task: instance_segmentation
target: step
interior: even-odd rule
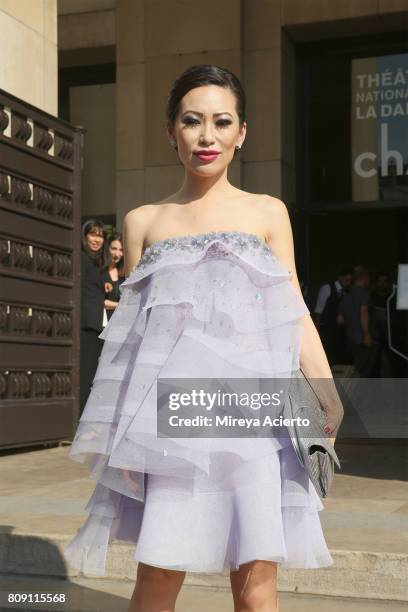
[[[319,569],[287,569],[279,568],[279,588],[282,592],[326,596],[349,597],[408,602],[408,555],[398,553],[331,550],[335,565]],[[84,577],[73,568],[68,568],[62,553],[63,549],[71,538],[66,535],[49,534],[40,536],[26,533],[0,533],[0,574],[17,577],[23,575],[40,575],[57,578],[66,577],[71,580]],[[135,546],[116,541],[111,543],[107,560],[106,577],[98,579],[102,584],[105,580],[134,581],[137,565],[133,558]],[[188,573],[185,580],[186,586],[210,592],[215,589],[229,589],[229,577],[218,574]]]

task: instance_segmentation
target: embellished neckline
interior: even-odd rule
[[[127,278],[129,279],[135,273],[139,273],[143,274],[151,265],[159,262],[166,254],[176,250],[180,250],[186,253],[201,251],[202,248],[206,248],[209,243],[218,242],[231,245],[241,253],[251,247],[263,253],[268,257],[276,261],[276,257],[266,241],[261,238],[256,234],[237,230],[231,231],[213,231],[173,237],[168,238],[154,242],[145,249],[139,261],[133,268]],[[126,279],[122,285],[128,284]]]
[[[161,245],[173,243],[181,241],[198,239],[199,240],[208,237],[209,239],[222,237],[223,238],[232,235],[244,236],[254,238],[263,246],[266,246],[267,249],[271,250],[269,246],[264,239],[260,238],[257,234],[236,230],[229,231],[212,231],[172,237],[160,240],[154,242],[145,249],[141,257],[143,257],[145,253]]]

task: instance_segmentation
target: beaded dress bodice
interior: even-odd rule
[[[255,234],[238,231],[212,231],[210,232],[164,239],[156,242],[146,248],[138,265],[141,268],[157,261],[170,251],[178,249],[186,253],[194,253],[201,249],[213,241],[219,241],[224,244],[228,244],[239,252],[249,248],[259,250],[267,256],[276,259],[268,245]]]
[[[192,263],[204,260],[214,259],[227,260],[239,260],[261,271],[266,272],[271,270],[271,263],[277,265],[284,274],[289,277],[291,273],[283,270],[271,248],[256,234],[237,231],[213,231],[204,233],[169,238],[155,242],[146,248],[139,261],[133,268],[121,288],[122,293],[126,286],[131,285],[157,270],[174,265]]]

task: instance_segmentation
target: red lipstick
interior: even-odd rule
[[[195,155],[202,161],[208,162],[212,161],[216,159],[220,153],[219,151],[213,150],[203,149],[201,150],[195,151],[194,154]]]

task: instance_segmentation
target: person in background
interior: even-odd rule
[[[108,281],[111,283],[112,289],[106,293],[104,305],[107,313],[107,318],[109,320],[118,304],[120,297],[120,285],[125,278],[124,269],[123,247],[122,234],[118,232],[114,232],[110,238],[108,247],[109,261],[107,270],[108,276]]]
[[[314,312],[314,320],[322,341],[330,365],[345,363],[348,361],[347,352],[347,346],[344,328],[337,324],[337,318],[339,310],[339,305],[341,301],[351,285],[352,277],[351,271],[347,270],[342,270],[338,276],[336,281],[322,285],[319,290]]]
[[[84,223],[82,229],[81,276],[81,319],[80,342],[80,415],[82,413],[89,395],[90,389],[94,378],[103,341],[98,337],[103,328],[104,307],[105,293],[112,287],[107,285],[104,270],[107,266],[106,245],[106,231],[103,223],[92,218]]]
[[[348,343],[353,359],[355,369],[361,377],[373,377],[378,353],[378,345],[373,338],[372,333],[370,315],[371,306],[370,293],[368,288],[369,284],[369,273],[365,267],[359,265],[354,268],[352,286],[350,290],[343,298],[339,306],[339,313],[336,321],[345,328]]]
[[[406,363],[402,357],[391,350],[389,346],[388,328],[387,302],[392,292],[392,283],[390,275],[385,271],[381,271],[377,273],[374,286],[371,294],[372,310],[372,323],[373,335],[379,346],[378,357],[374,373],[378,377],[383,376],[402,377],[406,377]],[[400,311],[396,311],[396,300],[392,299],[390,306],[390,325],[393,345],[401,352],[405,354],[404,345],[405,330],[404,319],[404,314]]]
[[[391,293],[391,284],[389,276],[386,272],[382,271],[377,273],[375,280],[374,286],[371,293],[372,313],[372,328],[373,336],[376,340],[379,346],[375,371],[375,375],[379,377],[381,373],[382,356],[388,352],[387,310],[387,300]]]

